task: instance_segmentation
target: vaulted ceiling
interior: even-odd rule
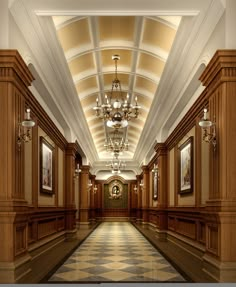
[[[141,109],[139,117],[130,121],[128,127],[120,130],[124,138],[128,139],[129,143],[129,149],[125,152],[124,157],[132,160],[154,98],[156,94],[163,70],[172,46],[181,18],[177,16],[150,17],[138,16],[108,16],[72,17],[54,16],[53,20],[56,28],[59,41],[63,49],[84,114],[99,157],[99,159],[111,159],[111,154],[106,151],[104,145],[106,137],[113,132],[112,128],[108,128],[105,123],[97,118],[93,109],[96,104],[96,98],[103,102],[105,94],[109,94],[115,74],[115,64],[112,55],[117,54],[120,56],[117,66],[118,79],[120,80],[122,93],[125,99],[127,92],[132,97],[131,102],[134,102],[136,95]]]
[[[130,120],[128,127],[120,131],[129,141],[129,151],[124,152],[120,159],[126,161],[126,174],[130,173],[132,178],[141,171],[140,166],[148,163],[155,153],[154,148],[156,142],[164,142],[199,95],[202,88],[198,78],[205,64],[209,61],[208,56],[214,52],[207,44],[224,12],[224,0],[122,0],[118,1],[100,0],[9,0],[12,23],[11,30],[17,35],[11,38],[11,47],[17,48],[35,76],[31,89],[35,96],[49,114],[69,142],[78,141],[84,164],[90,164],[93,172],[97,175],[104,173],[104,178],[111,174],[106,162],[113,157],[104,148],[105,138],[111,131],[102,120],[96,117],[93,108],[96,104],[96,98],[103,99],[105,94],[109,94],[115,74],[115,66],[111,56],[117,53],[120,57],[117,70],[123,94],[130,93],[132,104],[136,95],[141,108],[139,118]]]

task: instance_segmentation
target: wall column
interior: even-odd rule
[[[213,277],[222,282],[236,282],[236,245],[235,241],[236,235],[236,148],[236,115],[235,111],[236,101],[236,50],[221,50],[217,51],[205,70],[200,79],[207,90],[207,97],[209,100],[209,115],[211,119],[216,122],[216,129],[217,145],[214,151],[213,145],[209,143],[210,161],[210,175],[209,198],[207,202],[205,217],[206,223],[206,253],[204,257],[204,269]]]
[[[137,182],[137,204],[136,215],[136,219],[137,223],[141,223],[142,219],[142,214],[141,210],[142,204],[142,194],[140,185],[141,179],[140,175],[138,175],[136,176]]]
[[[158,233],[158,237],[164,239],[166,238],[167,222],[167,213],[166,209],[167,205],[167,182],[168,178],[167,161],[167,148],[165,144],[166,143],[159,143],[155,146],[155,150],[157,154],[158,176],[158,199],[157,205],[159,221],[157,233]]]
[[[76,225],[75,216],[76,212],[75,197],[75,183],[74,179],[75,167],[75,159],[77,150],[76,149],[76,144],[74,143],[68,143],[67,147],[66,148],[66,157],[65,161],[66,169],[66,185],[65,196],[66,218],[66,224],[67,238],[70,239],[75,237],[76,233]]]
[[[90,205],[90,201],[89,199],[90,195],[88,187],[89,179],[89,171],[90,167],[88,165],[84,165],[81,167],[80,180],[81,178],[80,183],[80,227],[88,227],[90,223],[89,220]]]
[[[90,205],[91,209],[89,210],[91,210],[90,217],[92,221],[96,221],[95,208],[95,192],[94,194],[95,180],[96,176],[94,175],[93,175],[90,177],[92,185],[90,188]]]
[[[18,122],[24,118],[25,108],[25,97],[28,91],[28,87],[33,80],[32,76],[20,55],[16,50],[0,50],[0,128],[1,132],[0,143],[0,157],[1,161],[0,168],[0,241],[1,245],[0,260],[0,273],[1,283],[16,283],[25,273],[30,272],[29,265],[28,245],[27,241],[28,237],[27,220],[28,204],[25,199],[24,182],[24,142],[19,149],[17,144],[18,126]]]
[[[143,171],[143,184],[144,184],[142,188],[141,187],[142,197],[142,222],[143,224],[147,224],[148,222],[148,218],[149,200],[149,192],[150,194],[149,185],[149,167],[145,165],[145,166],[142,167]]]

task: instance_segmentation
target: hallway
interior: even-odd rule
[[[49,279],[48,282],[53,283],[57,283],[76,282],[81,283],[98,282],[151,282],[181,282],[186,281],[174,268],[146,239],[131,223],[125,222],[104,222],[99,225],[97,229],[90,234],[90,235],[60,267]]]

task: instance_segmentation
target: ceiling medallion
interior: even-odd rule
[[[121,83],[117,76],[117,62],[121,57],[118,55],[113,55],[112,58],[115,62],[115,77],[112,82],[112,86],[111,91],[109,96],[105,94],[104,101],[100,104],[97,96],[96,102],[96,106],[92,108],[96,111],[96,116],[100,118],[105,120],[108,127],[111,127],[116,129],[123,128],[128,126],[128,121],[132,118],[138,118],[140,107],[138,103],[137,95],[135,98],[135,103],[133,106],[131,103],[131,99],[128,93],[126,99],[123,98],[121,88]]]

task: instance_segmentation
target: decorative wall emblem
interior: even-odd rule
[[[109,186],[109,199],[121,199],[122,197],[123,189],[123,185],[119,182],[116,180],[112,182]]]

